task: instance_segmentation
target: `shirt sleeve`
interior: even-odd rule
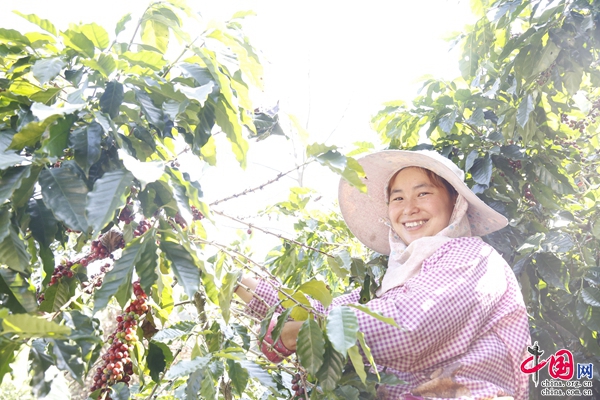
[[[487,319],[506,291],[505,262],[497,252],[478,238],[458,238],[446,243],[424,262],[420,273],[403,285],[386,292],[382,297],[373,299],[366,304],[372,311],[394,319],[400,328],[381,321],[359,310],[352,308],[358,319],[359,329],[365,336],[365,340],[376,363],[382,365],[393,363],[396,369],[409,372],[421,370],[420,360],[426,357],[429,362],[438,359],[442,361],[464,353],[472,342],[485,328]],[[358,289],[350,293],[337,297],[326,310],[319,302],[310,301],[318,312],[329,313],[334,307],[358,303],[360,290]],[[268,283],[260,281],[255,293],[272,306],[278,302],[277,291]],[[255,316],[264,317],[269,307],[261,301],[254,299],[248,304],[248,308]]]
[[[255,295],[251,301],[247,304],[246,313],[258,319],[261,319],[265,317],[270,307],[271,307],[279,302],[277,290],[274,288],[280,286],[279,282],[260,280],[255,290]],[[344,295],[339,296],[333,299],[332,303],[326,311],[321,303],[311,298],[309,298],[312,307],[319,313],[327,313],[332,307],[354,303],[358,303],[360,291],[360,289],[357,289],[352,292]],[[284,308],[280,306],[275,311],[279,313],[284,313]]]

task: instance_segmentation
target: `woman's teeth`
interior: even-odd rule
[[[410,228],[419,226],[423,225],[426,221],[423,220],[421,221],[408,222],[404,224],[407,228]]]

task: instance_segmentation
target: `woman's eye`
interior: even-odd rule
[[[424,193],[420,193],[419,196],[422,197],[431,193],[427,192],[422,192]]]
[[[400,197],[395,197],[397,198],[393,198],[393,201],[400,201],[404,198]]]

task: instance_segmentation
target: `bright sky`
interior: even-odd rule
[[[371,0],[367,2],[352,2],[336,0],[312,0],[292,1],[270,0],[224,0],[203,2],[188,0],[188,4],[199,11],[204,18],[228,19],[237,10],[254,10],[258,16],[246,18],[244,27],[253,44],[263,53],[265,61],[265,106],[272,105],[279,101],[282,111],[295,115],[309,130],[311,142],[323,142],[351,149],[354,141],[379,141],[369,126],[372,115],[387,101],[401,99],[409,101],[416,96],[421,78],[428,74],[438,78],[452,79],[459,75],[456,53],[450,53],[448,43],[443,39],[453,32],[461,31],[467,23],[473,22],[468,0]],[[60,29],[66,29],[69,22],[96,22],[112,33],[117,21],[128,12],[133,12],[131,26],[148,4],[146,0],[104,0],[97,2],[66,0],[0,0],[0,27],[22,30],[35,29],[33,25],[10,11],[17,10],[25,14],[33,13],[52,22]],[[279,137],[251,144],[248,168],[244,173],[233,160],[226,142],[219,147],[220,168],[206,172],[201,181],[207,202],[256,186],[293,167],[297,160],[291,142]],[[250,199],[241,199],[228,205],[236,216],[254,215],[256,209],[287,197],[289,185],[298,185],[290,178],[285,178],[281,184],[275,185]],[[321,192],[328,205],[336,196],[338,178],[319,165],[306,170],[302,183]]]

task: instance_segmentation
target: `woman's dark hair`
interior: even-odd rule
[[[446,180],[432,171],[421,167],[415,166],[403,168],[416,168],[422,170],[426,174],[433,185],[439,188],[445,188],[447,192],[451,198],[454,203],[458,195],[458,194],[455,188]],[[403,170],[403,169],[396,171],[389,181],[389,182],[393,182],[399,172]],[[388,189],[387,197],[389,202],[390,191],[391,188],[388,185]]]

